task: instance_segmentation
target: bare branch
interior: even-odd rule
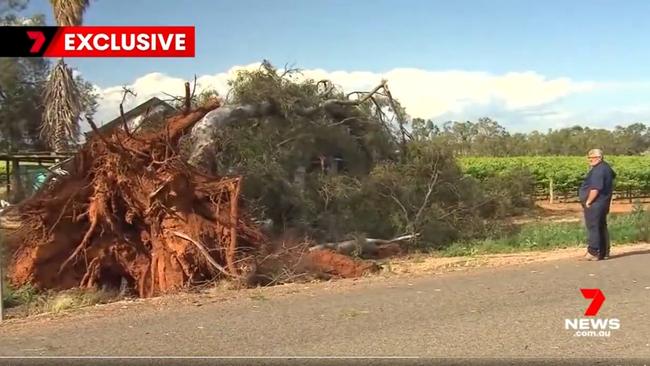
[[[194,82],[191,95],[191,99],[194,99],[197,86],[197,77],[195,73],[194,78]]]
[[[131,133],[129,130],[126,118],[124,113],[123,104],[125,101],[127,95],[130,94],[134,96],[134,97],[137,96],[132,90],[127,88],[128,87],[123,86],[123,95],[122,100],[119,106],[121,118],[123,123],[123,127],[128,137],[132,137]]]
[[[299,72],[300,70],[299,68],[295,68],[293,65],[293,63],[290,67],[289,64],[285,64],[283,73],[280,75],[279,76],[280,79],[283,79],[285,76],[290,74],[294,72]]]
[[[368,244],[389,244],[409,240],[413,239],[421,235],[418,233],[409,234],[389,239],[364,238],[363,241]],[[309,251],[328,249],[338,250],[342,248],[340,247],[347,246],[353,244],[358,241],[353,239],[354,240],[348,240],[337,242],[330,242],[316,245],[309,248]]]
[[[386,87],[387,82],[386,80],[382,80],[380,84],[378,85],[364,96],[363,98],[356,100],[333,100],[329,101],[331,102],[343,105],[359,105],[363,103],[368,100],[381,89]],[[356,93],[351,93],[354,94]]]
[[[87,115],[86,114],[86,119],[94,133],[102,140],[106,146],[110,148],[111,145],[101,133],[94,122],[91,116]]]
[[[171,100],[180,102],[184,102],[184,99],[177,96],[175,96],[166,92],[163,92],[161,93],[169,97],[170,99],[167,100]]]
[[[184,114],[188,114],[191,109],[191,98],[190,83],[186,81],[184,85],[185,89],[184,109]]]
[[[334,84],[329,80],[325,79],[321,79],[323,80],[319,80],[316,84],[317,89],[322,84],[323,84],[325,89],[323,93],[320,93],[325,96],[326,96],[330,94],[335,88]]]
[[[99,130],[90,115],[86,115],[85,117],[92,129],[95,134],[99,137],[109,150],[116,151],[114,145],[109,142],[105,137]],[[122,144],[122,143],[119,139],[115,139],[118,141],[119,146],[123,149],[131,152],[142,157],[148,158],[150,156],[140,151],[126,146]]]
[[[384,197],[389,198],[396,202],[401,209],[404,215],[407,222],[410,221],[409,218],[408,210],[406,208],[398,198],[394,195],[390,189],[388,190],[392,193],[390,194],[379,193]]]
[[[415,226],[418,224],[419,218],[427,205],[431,194],[436,184],[439,177],[438,165],[440,157],[439,154],[434,165],[433,170],[428,186],[428,190],[423,201],[423,202],[415,216],[413,221]]]
[[[362,120],[357,117],[348,117],[338,122],[331,124],[326,125],[329,127],[331,127],[338,126],[346,123],[347,122],[354,120]]]
[[[411,140],[412,137],[406,130],[404,126],[406,122],[403,117],[400,111],[396,105],[391,93],[386,84],[384,84],[384,90],[389,100],[389,103],[394,112],[399,124],[402,137],[402,143],[403,155],[405,152],[406,136],[408,135]]]

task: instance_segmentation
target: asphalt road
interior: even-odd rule
[[[255,295],[227,301],[211,302],[207,300],[200,306],[185,304],[118,311],[108,316],[74,316],[48,321],[27,322],[0,326],[0,356],[292,356],[391,356],[507,358],[512,357],[632,357],[650,359],[650,254],[640,253],[598,262],[563,260],[496,269],[477,269],[470,272],[411,278],[381,278],[377,280],[310,285],[309,289],[279,296],[261,291]],[[621,329],[611,331],[611,337],[578,337],[564,327],[565,318],[580,318],[590,302],[582,297],[579,288],[600,288],[607,297],[597,318],[620,318]]]

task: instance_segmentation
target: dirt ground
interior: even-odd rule
[[[557,203],[551,204],[546,201],[537,202],[538,207],[546,211],[550,214],[568,214],[573,213],[582,214],[582,206],[578,203]],[[634,203],[630,203],[627,199],[620,201],[613,201],[610,210],[611,213],[628,213],[633,211]],[[646,209],[650,208],[650,202],[642,202],[642,206]]]
[[[392,260],[389,265],[392,273],[398,275],[412,274],[416,275],[431,274],[440,274],[448,272],[463,271],[480,267],[501,267],[551,261],[570,258],[579,259],[585,252],[585,248],[564,248],[550,251],[536,251],[506,254],[493,254],[470,257],[440,257],[421,255],[415,255]],[[631,253],[650,252],[650,244],[646,243],[638,244],[612,246],[612,259],[622,257]]]
[[[557,203],[551,204],[547,201],[537,201],[536,208],[532,213],[517,217],[513,220],[515,224],[522,224],[535,221],[560,222],[577,222],[583,220],[583,213],[581,205],[576,202],[564,203]],[[632,212],[634,208],[635,204],[631,203],[627,200],[621,200],[612,202],[610,210],[610,214],[623,214]],[[644,201],[641,206],[646,210],[650,209],[650,201]]]

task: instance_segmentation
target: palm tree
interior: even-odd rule
[[[73,76],[72,71],[61,57],[56,64],[52,71],[45,87],[44,96],[45,107],[41,131],[49,145],[55,152],[60,153],[67,150],[71,142],[75,142],[79,135],[79,119],[82,107],[81,96]],[[89,0],[50,0],[56,21],[59,26],[77,26],[82,24],[84,12],[89,5]]]

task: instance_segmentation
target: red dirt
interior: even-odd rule
[[[405,254],[405,250],[397,243],[388,243],[390,244],[379,245],[378,250],[373,259],[383,259],[393,257],[400,256]]]
[[[356,260],[348,256],[329,250],[313,250],[306,256],[305,267],[312,272],[319,272],[336,277],[349,278],[359,277],[365,274],[377,271],[380,268],[373,262]]]
[[[557,203],[551,204],[545,201],[543,202],[537,202],[537,206],[541,208],[549,214],[551,215],[555,215],[559,213],[578,213],[582,214],[582,208],[580,203]],[[610,207],[610,213],[628,213],[632,212],[634,207],[634,203],[629,203],[629,201],[613,201]],[[650,203],[646,202],[641,203],[645,209],[650,209]]]

